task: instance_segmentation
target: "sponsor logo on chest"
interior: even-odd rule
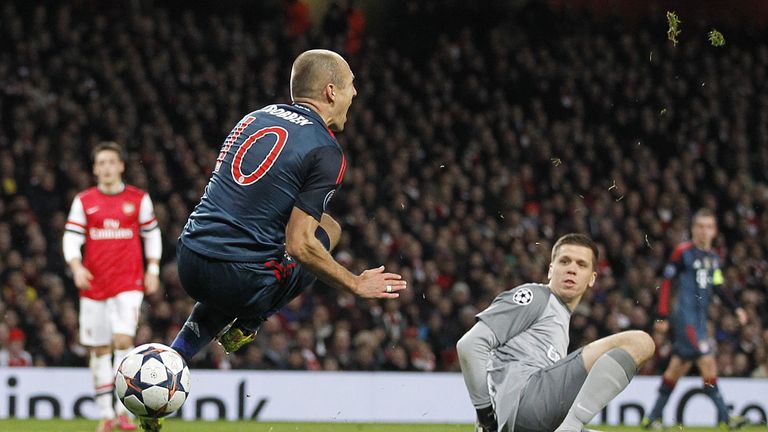
[[[106,218],[103,222],[103,228],[93,227],[89,229],[89,237],[93,240],[120,240],[133,238],[134,234],[133,230],[129,228],[121,228],[119,219]]]

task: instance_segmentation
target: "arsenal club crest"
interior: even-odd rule
[[[122,210],[125,215],[128,216],[132,215],[135,211],[136,209],[134,204],[130,202],[124,202],[122,206]]]

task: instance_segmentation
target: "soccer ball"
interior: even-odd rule
[[[139,417],[158,418],[167,416],[177,411],[184,403],[190,390],[190,372],[184,360],[174,349],[161,344],[151,343],[137,347],[130,351],[122,361],[115,376],[115,387],[118,398],[130,412]]]

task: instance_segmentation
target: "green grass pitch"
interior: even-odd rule
[[[472,425],[418,424],[325,423],[285,423],[229,421],[219,421],[215,422],[170,420],[166,422],[162,432],[294,432],[298,431],[309,432],[473,432]],[[88,420],[0,420],[0,431],[7,432],[94,432],[97,422]],[[611,432],[618,432],[641,431],[638,426],[626,426],[624,427],[598,427],[600,431]],[[668,431],[702,432],[719,430],[714,428],[685,428],[669,428]],[[745,427],[742,431],[766,431],[766,426]]]

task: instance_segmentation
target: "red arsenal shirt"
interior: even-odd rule
[[[156,227],[157,223],[148,194],[137,188],[126,185],[122,192],[112,195],[105,194],[96,187],[85,190],[78,195],[73,202],[66,226],[67,230],[85,234],[84,258],[82,263],[92,274],[91,289],[80,291],[82,297],[101,300],[114,296],[124,291],[143,290],[143,258],[140,231],[148,231]]]

